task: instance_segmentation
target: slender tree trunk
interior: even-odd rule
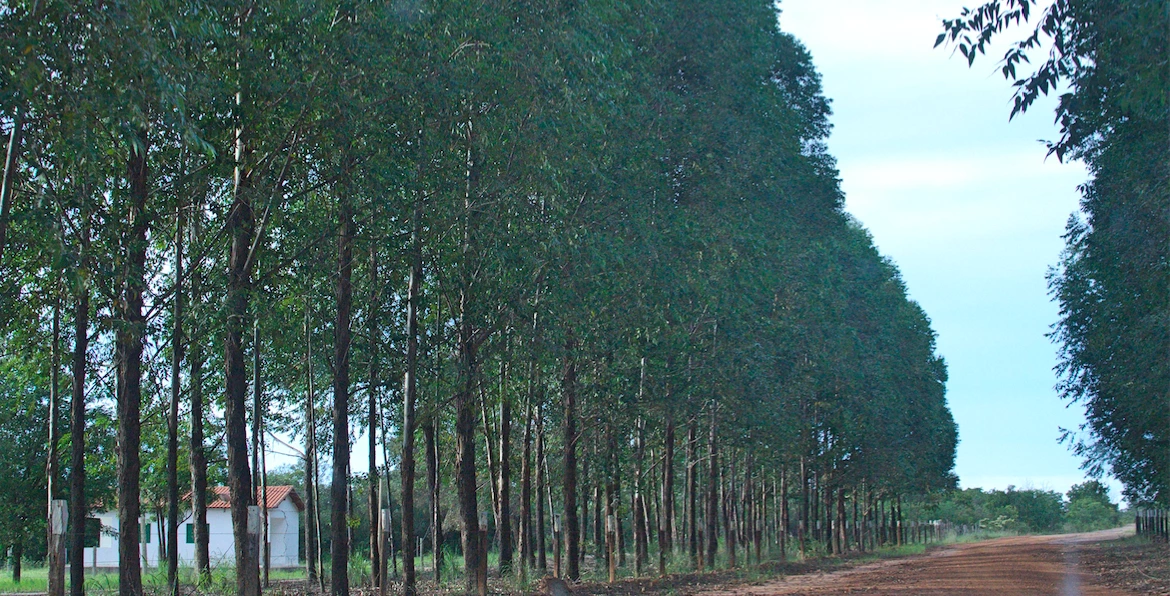
[[[698,518],[697,473],[697,467],[700,463],[696,461],[697,451],[697,418],[692,418],[688,426],[686,450],[686,496],[686,520],[689,549],[689,558],[698,568],[699,546]]]
[[[234,196],[226,227],[231,239],[226,310],[226,333],[224,363],[226,392],[225,415],[230,503],[235,553],[237,592],[240,596],[254,596],[260,593],[256,562],[249,551],[247,526],[248,508],[255,498],[248,458],[246,414],[247,385],[243,339],[246,322],[248,318],[251,286],[250,273],[250,253],[255,231],[254,215],[251,202],[251,174],[245,163],[249,152],[245,141],[241,115],[237,114],[235,153]],[[243,90],[236,94],[236,109],[242,110]],[[242,39],[245,18],[242,13],[239,22]]]
[[[805,457],[801,456],[799,470],[801,484],[800,501],[800,517],[798,531],[798,539],[800,552],[802,557],[806,555],[807,549],[807,534],[809,530],[809,478],[807,472]]]
[[[438,586],[441,581],[441,570],[443,563],[443,550],[444,536],[442,526],[442,519],[435,420],[432,412],[423,428],[425,447],[426,468],[428,491],[431,506],[432,544],[435,582]]]
[[[605,463],[603,481],[604,479],[604,531],[599,543],[603,545],[602,552],[606,555],[600,559],[608,562],[609,548],[615,548],[615,556],[620,549],[616,544],[610,544],[610,532],[617,533],[617,522],[618,514],[617,510],[618,494],[615,479],[619,472],[616,468],[617,457],[616,442],[612,426],[607,424],[605,431],[606,443],[604,458]]]
[[[122,274],[122,295],[118,303],[119,318],[116,336],[118,440],[117,495],[120,537],[119,544],[119,593],[123,596],[139,596],[142,592],[141,567],[139,552],[140,489],[140,456],[141,432],[140,421],[143,338],[145,323],[142,311],[144,290],[148,223],[145,211],[149,192],[149,175],[147,167],[148,143],[146,130],[139,130],[129,158],[128,173],[130,188],[129,220],[130,228],[126,243],[127,254]]]
[[[266,406],[260,421],[261,427],[260,460],[260,494],[259,498],[260,508],[261,530],[260,541],[261,555],[263,559],[263,571],[262,584],[264,588],[269,587],[271,560],[271,548],[269,532],[269,513],[267,505],[268,501],[266,454],[264,446],[265,427],[267,415]]]
[[[573,582],[580,579],[580,530],[577,505],[577,453],[576,448],[577,432],[577,399],[576,340],[571,331],[566,341],[562,382],[562,389],[564,406],[563,463],[563,489],[565,524],[567,532],[566,548],[567,552],[567,578]]]
[[[268,587],[267,555],[267,520],[265,472],[263,451],[264,447],[263,428],[266,410],[263,394],[261,355],[261,347],[258,317],[253,317],[253,338],[252,345],[253,367],[252,444],[253,498],[252,503],[260,507],[260,532],[257,539],[258,545],[258,558],[261,586]]]
[[[311,585],[319,581],[318,567],[319,535],[316,492],[317,476],[314,463],[316,455],[315,437],[316,433],[314,381],[312,367],[312,338],[307,299],[304,326],[306,349],[306,379],[307,389],[304,418],[306,431],[305,442],[304,477],[305,499],[307,519],[305,521],[305,543],[307,579]]]
[[[181,205],[176,214],[174,271],[175,279],[173,313],[171,385],[171,400],[168,418],[167,475],[168,510],[167,515],[167,578],[170,595],[177,596],[179,592],[178,575],[178,536],[179,514],[178,460],[179,438],[179,403],[181,396],[181,369],[183,354],[183,292],[181,281],[183,274],[183,251],[184,219]]]
[[[339,198],[339,225],[337,258],[336,319],[334,331],[333,426],[333,476],[331,488],[332,510],[331,519],[332,531],[331,554],[331,585],[334,596],[349,595],[348,565],[350,545],[347,517],[349,506],[349,461],[350,455],[348,410],[349,406],[351,341],[352,265],[355,230],[352,206],[347,188]]]
[[[474,373],[475,363],[474,349],[471,344],[470,329],[465,329],[461,332],[459,352],[461,382],[455,398],[456,420],[456,480],[462,528],[461,535],[465,573],[465,586],[469,591],[475,588],[479,566],[480,548],[478,533],[481,529],[479,525],[475,457],[474,393],[475,387]]]
[[[64,582],[65,554],[63,542],[66,536],[53,534],[53,502],[60,491],[58,486],[59,466],[60,420],[60,384],[59,373],[61,365],[60,359],[60,321],[61,317],[60,290],[59,286],[54,288],[54,301],[50,353],[50,400],[47,445],[48,454],[46,463],[47,519],[46,527],[48,552],[47,551],[49,595],[64,594]]]
[[[380,522],[381,512],[379,473],[377,462],[378,445],[377,434],[380,427],[379,404],[380,373],[379,362],[381,342],[381,331],[379,323],[381,289],[379,279],[378,242],[371,242],[369,259],[370,293],[369,315],[367,319],[367,335],[370,339],[370,349],[367,390],[367,434],[368,446],[367,503],[370,522],[368,535],[370,551],[371,574],[374,587],[380,587],[385,570],[381,569],[382,545]],[[414,585],[414,557],[406,557],[407,553],[413,553],[414,544],[413,533],[413,491],[414,471],[413,448],[414,444],[413,403],[411,403],[408,416],[411,424],[403,427],[404,452],[402,473],[403,487],[406,488],[406,441],[410,442],[411,454],[409,473],[411,492],[403,494],[403,506],[410,505],[410,516],[404,514],[402,529],[406,531],[406,519],[410,520],[412,533],[409,539],[404,540],[404,555],[404,566],[408,570],[410,590]]]
[[[545,505],[545,496],[548,491],[544,463],[545,459],[544,424],[544,405],[539,403],[536,407],[536,453],[535,457],[536,471],[536,535],[537,569],[542,573],[547,572],[547,547],[546,543],[547,531]]]
[[[675,425],[673,415],[667,414],[664,434],[664,450],[662,479],[661,502],[662,514],[660,515],[663,539],[658,547],[668,552],[673,552],[675,542],[678,536],[675,502],[675,475],[674,470],[675,448]],[[668,392],[668,398],[675,397]]]
[[[641,575],[648,562],[649,543],[647,521],[647,514],[643,494],[643,477],[645,465],[645,422],[640,416],[636,422],[634,495],[633,499],[635,544],[635,569],[636,575]],[[643,357],[643,371],[645,362]]]
[[[529,380],[528,395],[525,408],[525,429],[523,439],[521,467],[520,534],[521,577],[524,577],[524,570],[535,566],[533,543],[532,514],[532,447],[534,426],[533,422],[534,412],[533,406],[534,392],[533,370],[534,362],[529,365]]]
[[[837,491],[837,538],[839,546],[839,553],[844,554],[849,548],[849,542],[846,524],[845,493],[844,487],[839,487]]]
[[[595,472],[596,477],[594,480],[593,492],[594,510],[594,518],[593,535],[596,553],[595,558],[599,566],[601,561],[606,561],[606,541],[603,518],[605,513],[605,509],[603,503],[603,487],[602,476],[600,472]],[[596,459],[597,453],[594,449],[594,456]]]
[[[88,337],[89,325],[89,290],[84,281],[79,281],[75,291],[74,316],[74,344],[72,366],[72,386],[70,431],[71,449],[70,472],[70,518],[74,521],[70,525],[70,550],[74,553],[83,553],[85,541],[85,522],[88,511],[85,495],[85,435],[86,421],[85,388],[87,372]],[[84,562],[82,557],[75,555],[70,560],[70,596],[84,596]],[[89,224],[82,223],[81,259],[88,253],[89,237]]]
[[[191,487],[191,498],[194,545],[194,566],[197,584],[203,585],[210,580],[209,542],[207,523],[207,461],[204,443],[204,420],[203,367],[205,363],[202,340],[197,334],[198,326],[196,322],[188,339],[190,419],[189,451],[188,458]],[[193,271],[189,274],[191,303],[193,312],[202,301],[199,271]],[[191,218],[188,234],[192,242],[201,234],[201,220],[196,210]]]
[[[498,466],[499,472],[498,480],[499,516],[497,523],[497,531],[499,542],[499,567],[501,575],[510,572],[513,566],[514,548],[511,521],[511,430],[512,424],[511,401],[505,390],[508,378],[507,359],[501,366],[501,393]],[[506,353],[510,358],[510,350]]]
[[[402,521],[403,588],[405,596],[415,596],[417,590],[415,564],[415,529],[414,525],[415,509],[414,497],[415,477],[415,441],[419,336],[418,312],[423,271],[422,252],[422,206],[421,199],[416,199],[414,217],[410,276],[408,281],[406,368],[404,376],[403,399],[402,452],[400,470],[402,489]]]
[[[781,561],[787,561],[787,541],[789,525],[788,478],[788,473],[786,468],[781,470],[780,489],[779,516],[779,534]]]
[[[2,181],[0,185],[0,266],[2,266],[5,247],[17,166],[17,160],[20,153],[23,129],[23,116],[18,107],[14,115],[13,126],[10,132],[7,148]]]
[[[723,515],[725,542],[725,547],[728,553],[728,564],[730,568],[736,567],[737,534],[736,521],[734,512],[735,502],[736,459],[734,449],[728,455],[730,469],[725,479],[720,485],[724,487],[723,494]]]
[[[492,418],[488,408],[488,398],[485,387],[481,383],[479,401],[485,448],[485,456],[488,466],[488,480],[489,496],[493,514],[498,524],[500,513],[500,504],[498,478],[499,466],[494,445],[495,437]]]
[[[474,408],[477,383],[476,345],[470,311],[472,287],[471,261],[474,257],[473,244],[474,234],[472,229],[475,221],[472,203],[478,192],[479,169],[475,159],[473,120],[469,117],[465,124],[466,158],[463,235],[461,247],[461,261],[458,324],[457,359],[459,378],[455,399],[456,419],[456,480],[461,522],[461,539],[465,567],[465,586],[470,592],[477,584],[480,558],[488,556],[480,549],[477,490],[475,444],[475,421]]]
[[[893,522],[896,536],[896,545],[901,546],[905,543],[905,539],[903,523],[902,508],[900,494],[896,494],[895,498],[896,518]]]
[[[717,415],[714,405],[711,410],[711,416],[708,440],[708,456],[709,460],[708,475],[708,498],[706,516],[706,533],[708,542],[706,556],[706,564],[708,568],[715,569],[715,558],[718,547],[718,526],[720,481],[719,474],[717,444]]]
[[[207,462],[204,442],[203,383],[203,368],[204,360],[202,344],[197,340],[192,340],[190,357],[190,420],[191,428],[189,451],[189,465],[192,487],[191,495],[193,532],[195,541],[194,566],[198,577],[198,583],[203,584],[210,579],[209,535],[207,520],[207,491],[208,487]]]

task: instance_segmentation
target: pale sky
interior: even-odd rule
[[[799,38],[810,51],[834,110],[830,152],[837,158],[849,211],[871,231],[881,252],[897,261],[911,294],[931,317],[941,353],[949,365],[948,399],[961,435],[956,467],[962,487],[1051,489],[1062,492],[1085,479],[1077,458],[1057,442],[1060,427],[1075,428],[1083,421],[1080,406],[1066,407],[1054,390],[1055,347],[1045,336],[1057,318],[1057,309],[1047,296],[1046,271],[1058,262],[1065,222],[1078,207],[1077,186],[1087,179],[1083,166],[1045,158],[1046,149],[1040,141],[1058,136],[1050,100],[1009,124],[1011,88],[996,69],[997,51],[969,69],[961,56],[931,46],[941,29],[940,18],[956,16],[965,3],[959,0],[781,0],[781,28]],[[366,472],[366,438],[356,439],[351,462],[355,472]],[[269,467],[295,462],[291,457],[269,457]],[[1120,497],[1120,484],[1110,480],[1114,500]]]
[[[1084,420],[1080,406],[1067,407],[1054,391],[1056,347],[1045,337],[1059,312],[1047,295],[1046,270],[1058,263],[1065,223],[1078,206],[1077,186],[1088,178],[1082,163],[1060,164],[1038,140],[1058,137],[1051,100],[1009,123],[1012,89],[996,68],[1001,48],[969,68],[962,56],[932,45],[941,28],[940,19],[956,17],[963,6],[982,3],[974,0],[782,0],[781,28],[795,35],[808,47],[834,110],[830,151],[838,160],[848,210],[871,231],[881,252],[897,261],[911,294],[930,316],[949,369],[948,400],[960,430],[956,469],[962,487],[1005,488],[1009,485],[1064,491],[1085,479],[1077,458],[1058,442],[1059,427],[1075,428]],[[1110,480],[1114,500],[1120,497],[1120,485]]]

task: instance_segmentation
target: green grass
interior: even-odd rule
[[[0,593],[29,593],[46,592],[48,583],[48,570],[44,567],[25,567],[22,571],[22,581],[18,584],[12,581],[11,570],[6,568],[0,576]],[[86,573],[86,593],[115,593],[118,587],[118,576],[116,570]],[[209,592],[229,594],[235,591],[234,567],[219,567],[212,570],[210,581],[207,585]],[[144,570],[143,577],[144,588],[148,592],[164,592],[166,585],[166,571],[154,568]],[[270,581],[305,579],[306,575],[304,569],[280,569],[270,571]],[[184,566],[180,571],[180,583],[184,585],[194,585],[196,580],[194,569]],[[66,585],[69,585],[68,569],[66,575]]]
[[[1012,533],[981,532],[960,537],[950,536],[941,543],[889,546],[841,558],[826,554],[825,545],[809,541],[805,557],[791,543],[785,560],[780,559],[777,547],[773,546],[770,556],[765,552],[763,567],[754,564],[754,556],[747,557],[741,548],[737,553],[737,569],[727,570],[727,553],[721,550],[718,554],[714,571],[708,568],[704,574],[719,574],[727,579],[752,582],[763,581],[776,576],[774,570],[767,569],[769,564],[846,560],[860,562],[922,554],[929,546],[994,538]],[[21,584],[13,584],[9,570],[4,570],[0,576],[0,593],[43,592],[47,591],[47,570],[43,567],[25,567]],[[443,592],[461,589],[463,578],[462,555],[449,549],[444,555],[443,582],[436,591]],[[235,572],[233,567],[217,567],[212,570],[211,576],[200,592],[212,594],[231,594],[235,592]],[[543,574],[530,569],[523,579],[512,573],[492,581],[507,593],[530,593]],[[109,594],[117,592],[117,571],[87,574],[87,594]],[[605,562],[594,559],[594,550],[590,544],[586,563],[581,566],[581,580],[587,582],[603,583],[609,580]],[[350,585],[358,586],[371,584],[369,559],[361,554],[356,554],[350,558]],[[166,570],[151,568],[144,570],[143,581],[146,594],[166,592]],[[696,573],[689,555],[678,554],[667,557],[667,572],[672,575]],[[304,568],[274,570],[269,573],[271,581],[304,580],[306,575]],[[434,557],[428,553],[417,558],[416,569],[421,581],[432,578]],[[617,568],[618,581],[635,578],[632,552],[627,554],[626,565]],[[658,555],[653,551],[641,578],[658,577]],[[183,566],[180,570],[180,583],[189,586],[196,583],[194,569]],[[489,555],[489,567],[495,570],[498,566],[498,552],[492,551]],[[327,575],[329,570],[329,560],[322,565]],[[392,564],[388,575],[395,577],[394,568]],[[548,562],[551,570],[553,562],[550,554]],[[397,569],[401,572],[400,560]]]
[[[19,584],[12,582],[11,569],[4,569],[2,575],[0,575],[0,593],[23,592],[46,592],[48,581],[46,568],[29,568],[27,567],[22,570],[22,580]]]

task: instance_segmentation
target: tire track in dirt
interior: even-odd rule
[[[703,592],[701,596],[835,596],[845,594],[905,596],[979,595],[1078,596],[1119,596],[1133,593],[1102,585],[1079,567],[1079,545],[1124,537],[1126,529],[1083,534],[1012,537],[951,546],[922,556],[878,562],[836,572],[788,577],[758,585]]]

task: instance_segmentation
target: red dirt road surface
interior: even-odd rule
[[[1122,537],[1133,529],[1120,529],[1084,534],[1013,537],[952,546],[918,557],[884,561],[832,573],[788,577],[756,586],[747,586],[707,593],[703,596],[775,596],[788,595],[833,596],[845,594],[904,596],[968,595],[1091,596],[1129,595],[1133,593],[1104,585],[1079,565],[1080,552],[1087,544]]]

